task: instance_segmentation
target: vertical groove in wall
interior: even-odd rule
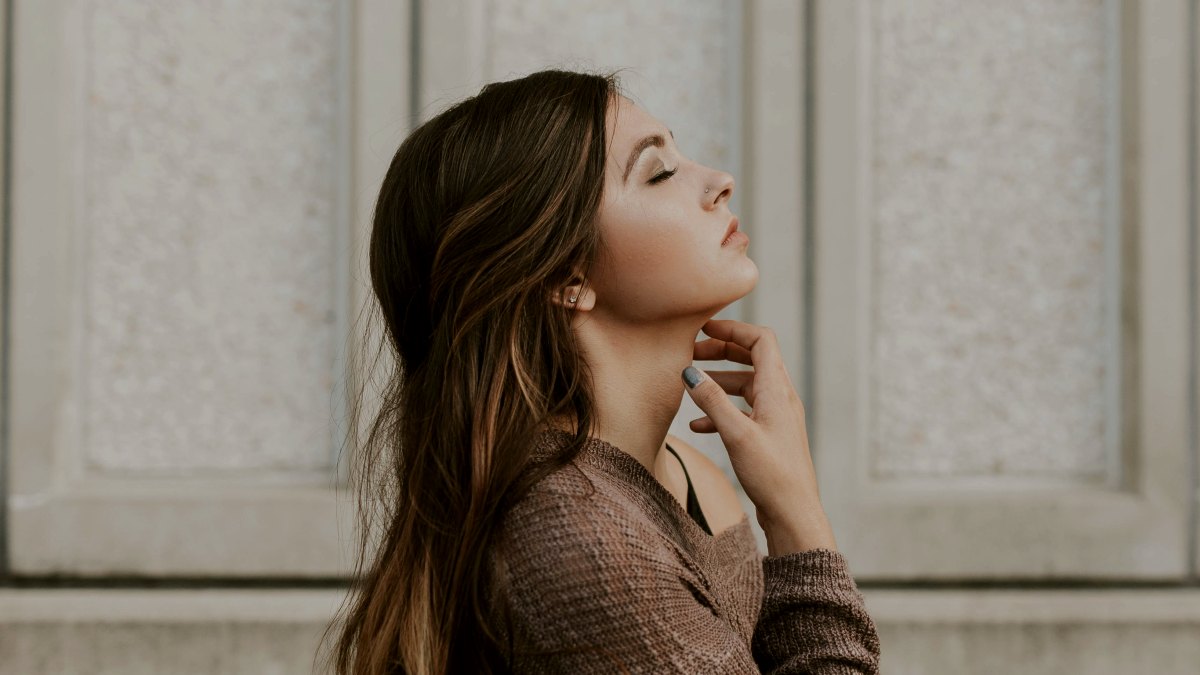
[[[481,82],[471,94],[477,93],[484,84],[498,79],[495,73],[494,60],[495,51],[494,40],[494,28],[496,24],[494,3],[489,0],[482,0],[482,24],[480,28],[481,36],[479,42],[482,46],[483,54],[479,62],[481,69]],[[504,79],[512,78],[512,74],[505,74]]]
[[[739,163],[733,164],[736,168],[736,180],[743,186],[742,190],[756,189],[757,182],[753,167],[757,155],[752,128],[755,124],[755,83],[753,69],[757,67],[757,58],[748,54],[756,39],[754,32],[757,28],[754,20],[755,2],[736,3],[741,12],[739,36],[740,42],[738,50],[740,61],[737,95],[733,100],[740,101],[737,107],[743,123],[735,127],[737,143],[741,150]],[[758,320],[758,303],[752,291],[741,300],[743,307],[741,319],[748,322]],[[754,198],[744,203],[739,201],[739,208],[733,211],[741,214],[740,219],[748,223],[757,222],[757,215],[754,211]]]
[[[422,43],[421,38],[422,29],[421,22],[421,0],[410,0],[409,68],[409,113],[408,132],[415,128],[419,122],[420,110],[420,95],[423,85],[420,76],[422,63],[421,58]]]
[[[1143,316],[1138,297],[1145,279],[1140,256],[1145,230],[1141,211],[1144,191],[1141,177],[1144,159],[1141,101],[1143,48],[1140,35],[1143,10],[1132,0],[1120,0],[1117,37],[1120,41],[1116,50],[1120,53],[1117,97],[1121,126],[1117,137],[1120,141],[1120,193],[1114,199],[1120,207],[1119,249],[1121,256],[1119,267],[1120,281],[1118,312],[1119,335],[1113,338],[1121,349],[1117,363],[1123,401],[1120,407],[1119,469],[1113,472],[1120,488],[1128,492],[1135,492],[1139,489],[1144,462],[1141,436],[1143,424],[1141,406],[1129,402],[1140,401],[1143,394],[1143,369],[1140,361],[1141,347],[1145,338],[1142,328]]]
[[[353,133],[355,82],[355,32],[357,4],[341,3],[337,8],[338,31],[335,73],[337,97],[335,119],[335,185],[334,288],[335,335],[333,347],[332,382],[343,382],[350,377],[348,363],[350,312],[352,291],[351,284],[352,233],[355,227],[356,207],[353,195],[354,163]],[[347,417],[348,392],[346,387],[335,385],[331,394],[330,460],[333,471],[333,487],[347,483],[347,466],[341,455],[341,441],[345,436],[344,423]]]
[[[10,281],[11,259],[11,185],[12,67],[12,25],[13,13],[11,0],[4,0],[0,10],[3,14],[3,50],[0,71],[3,93],[0,135],[0,163],[0,173],[3,211],[0,215],[0,320],[0,427],[0,578],[7,578],[10,569],[8,545],[7,516],[9,437],[8,413],[9,409]]]
[[[743,109],[749,97],[744,95],[745,88],[744,83],[749,77],[746,72],[746,46],[748,42],[744,33],[745,27],[743,3],[731,3],[724,6],[725,20],[728,42],[725,52],[734,63],[729,68],[730,76],[725,84],[725,99],[733,103],[729,106],[729,121],[725,134],[729,148],[728,167],[717,167],[728,171],[735,176],[735,188],[727,206],[733,214],[741,213],[743,202],[741,197],[745,184],[743,178],[746,141]],[[747,322],[754,316],[754,294],[750,293],[738,300],[737,320]]]
[[[815,289],[815,210],[814,206],[815,192],[814,180],[816,147],[815,142],[814,92],[815,84],[815,1],[808,0],[804,2],[801,14],[803,24],[801,32],[803,43],[801,50],[803,63],[801,68],[802,78],[800,109],[803,117],[802,146],[802,212],[801,253],[803,274],[801,294],[803,306],[802,350],[801,359],[803,364],[802,389],[801,396],[807,407],[814,391],[814,374],[816,365],[814,349]],[[816,438],[815,416],[807,413],[806,422],[809,439]]]
[[[1200,280],[1197,269],[1200,232],[1200,195],[1196,194],[1200,177],[1200,102],[1198,98],[1200,94],[1200,68],[1197,64],[1200,53],[1197,42],[1200,37],[1200,0],[1192,0],[1188,5],[1187,29],[1188,71],[1187,113],[1188,183],[1191,187],[1188,196],[1188,288],[1189,324],[1192,337],[1189,341],[1189,372],[1188,398],[1191,421],[1189,428],[1189,469],[1188,566],[1193,580],[1200,578],[1197,556],[1200,533],[1200,418],[1200,382],[1200,320],[1198,308],[1200,304]]]
[[[1129,476],[1122,458],[1122,401],[1124,389],[1122,365],[1126,346],[1121,334],[1122,325],[1123,277],[1129,273],[1122,266],[1122,228],[1128,225],[1123,217],[1124,202],[1121,191],[1124,180],[1122,157],[1124,144],[1124,118],[1122,105],[1125,50],[1122,33],[1132,27],[1122,25],[1122,0],[1107,0],[1105,7],[1105,45],[1106,53],[1104,113],[1107,142],[1104,160],[1104,213],[1103,220],[1104,242],[1103,313],[1107,366],[1104,378],[1105,453],[1108,467],[1107,480],[1110,488],[1119,488],[1129,484]]]

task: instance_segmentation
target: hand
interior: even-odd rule
[[[688,367],[702,378],[694,387],[687,386],[687,369],[684,378],[687,392],[706,415],[690,422],[689,427],[697,433],[718,433],[724,443],[734,471],[747,495],[756,506],[758,520],[768,537],[769,547],[783,552],[821,547],[836,550],[831,528],[823,510],[808,443],[804,407],[790,380],[772,328],[731,320],[709,320],[701,330],[711,338],[695,342],[694,360],[726,360],[753,366],[753,370],[723,370],[703,371]],[[754,410],[747,414],[734,405],[726,394],[742,397]]]

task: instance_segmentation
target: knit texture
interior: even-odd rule
[[[631,455],[593,436],[575,462],[543,479],[509,512],[498,536],[504,554],[493,561],[493,572],[507,590],[493,599],[497,629],[517,650],[510,665],[516,673],[817,673],[824,674],[877,673],[880,649],[876,629],[841,553],[826,548],[771,557],[760,554],[747,516],[714,536],[706,533],[657,479]],[[571,438],[566,432],[550,429],[535,440],[534,458],[560,452]]]

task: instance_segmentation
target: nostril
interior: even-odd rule
[[[705,197],[709,198],[709,202],[710,206],[715,206],[720,204],[723,198],[727,201],[731,200],[735,182],[734,178],[731,174],[724,172],[718,172],[715,184],[709,183],[721,189],[715,190],[715,194],[710,191],[706,191]]]
[[[722,188],[717,194],[714,199],[718,204],[723,197],[727,200],[731,198],[735,183],[735,181],[732,175],[725,173],[727,174],[723,174],[723,179],[720,184]]]

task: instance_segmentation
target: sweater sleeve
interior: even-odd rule
[[[644,524],[600,502],[583,509],[561,500],[536,500],[509,514],[502,572],[506,615],[501,634],[512,639],[517,651],[511,661],[513,672],[522,673],[727,673],[731,674],[784,673],[874,673],[868,636],[874,638],[873,625],[860,623],[866,613],[851,607],[851,597],[833,585],[846,582],[831,565],[820,567],[821,555],[795,554],[777,562],[764,559],[764,569],[770,571],[766,622],[760,618],[753,643],[763,645],[764,666],[761,670],[751,645],[704,599],[708,595],[695,588],[672,551]],[[849,622],[858,621],[850,638],[843,634]],[[817,581],[806,578],[815,572],[831,572]],[[826,619],[836,622],[832,627],[816,625]],[[826,638],[837,641],[832,646],[820,644]]]
[[[816,673],[832,675],[874,674],[879,672],[880,646],[875,624],[865,609],[864,600],[848,570],[847,561],[841,553],[830,549],[816,549],[807,551],[763,558],[764,598],[752,643],[754,657],[764,672],[779,673]]]

